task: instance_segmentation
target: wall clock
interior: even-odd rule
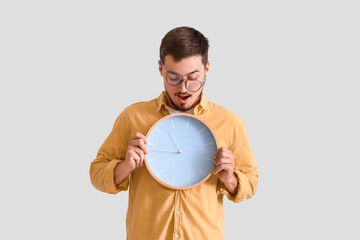
[[[159,120],[152,126],[147,135],[148,141],[147,147],[149,152],[146,156],[145,163],[147,168],[152,176],[160,183],[167,187],[178,190],[190,188],[200,184],[208,179],[213,168],[213,156],[217,151],[217,145],[215,137],[209,128],[201,121],[191,115],[182,113],[169,115]]]

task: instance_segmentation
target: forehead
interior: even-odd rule
[[[175,61],[173,57],[170,55],[166,55],[165,58],[165,62],[164,64],[166,69],[169,71],[175,72],[181,74],[187,74],[197,70],[201,72],[204,68],[201,55],[197,55],[181,59],[180,61]]]

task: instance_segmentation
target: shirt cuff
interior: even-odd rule
[[[219,181],[217,192],[218,195],[226,195],[229,200],[235,202],[235,203],[249,199],[255,192],[254,192],[250,189],[248,189],[247,184],[249,181],[248,176],[240,171],[235,169],[234,173],[237,179],[238,183],[236,194],[232,194],[229,192],[221,181]]]
[[[104,183],[106,191],[107,192],[113,194],[115,194],[121,191],[125,191],[128,189],[129,183],[129,177],[128,177],[122,182],[118,185],[115,185],[114,179],[114,175],[115,169],[118,163],[122,162],[122,160],[116,159],[112,159],[107,165],[104,170]]]

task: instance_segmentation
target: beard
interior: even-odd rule
[[[176,110],[183,111],[185,112],[189,110],[194,108],[200,101],[200,100],[202,93],[202,89],[201,92],[197,98],[194,102],[193,104],[189,105],[186,103],[187,104],[182,104],[180,103],[176,104],[172,99],[167,90],[165,86],[166,94],[167,98],[166,96],[167,103],[168,105]],[[186,94],[190,95],[191,98],[192,96],[192,94],[190,93],[186,93],[176,92],[174,95],[175,99],[176,98],[178,94]]]

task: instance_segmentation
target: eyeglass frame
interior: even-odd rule
[[[192,92],[196,92],[198,91],[205,85],[207,77],[208,76],[204,75],[204,79],[202,83],[199,79],[190,79],[192,80],[187,79],[187,76],[183,76],[178,73],[174,72],[170,72],[173,74],[180,76],[182,78],[178,83],[174,85],[170,83],[169,84],[168,78],[169,70],[168,72],[164,65],[162,61],[160,59],[160,63],[163,68],[164,68],[166,75],[166,80],[168,84],[172,86],[176,86],[180,84],[184,81],[185,81],[185,87],[188,91]],[[192,91],[188,89],[187,84],[188,81],[197,81],[201,83],[200,87],[195,91]],[[186,78],[185,80],[183,79]]]

